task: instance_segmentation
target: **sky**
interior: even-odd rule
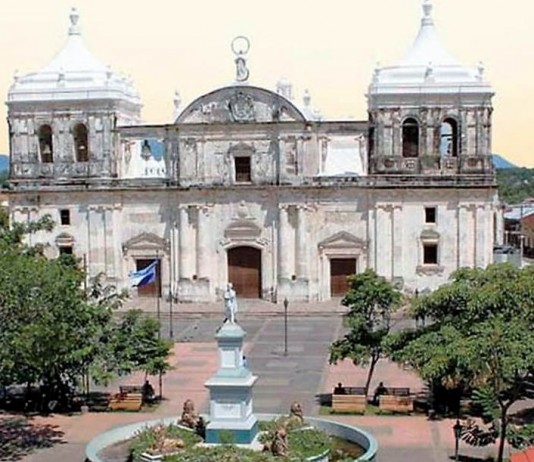
[[[230,45],[234,36],[245,35],[250,39],[251,47],[248,58],[250,83],[272,89],[283,76],[293,82],[295,96],[300,100],[305,89],[310,89],[313,106],[318,107],[328,119],[347,118],[366,119],[366,93],[376,62],[382,65],[395,64],[409,48],[419,29],[422,0],[197,0],[193,1],[173,0],[130,1],[120,0],[3,0],[0,18],[0,92],[5,100],[16,70],[22,75],[37,70],[47,64],[61,48],[67,36],[70,7],[78,7],[83,37],[88,47],[99,60],[116,71],[131,75],[144,103],[142,115],[146,123],[168,123],[172,122],[174,90],[179,90],[184,105],[203,94],[232,82],[234,77],[234,63]],[[534,30],[530,22],[534,14],[534,1],[524,0],[433,0],[436,25],[446,48],[463,63],[474,66],[480,61],[484,62],[487,77],[495,89],[493,127],[493,151],[522,166],[534,167],[533,137],[534,121]],[[7,125],[4,121],[0,126],[0,152],[8,152]],[[0,118],[5,121],[6,113],[4,105]]]

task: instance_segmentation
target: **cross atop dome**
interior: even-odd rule
[[[75,7],[72,7],[71,10],[69,17],[71,25],[70,24],[69,31],[68,30],[69,35],[81,35],[81,33],[80,28],[78,24],[80,15]]]
[[[423,26],[428,25],[432,25],[434,24],[432,16],[433,5],[431,1],[432,0],[425,0],[422,6],[423,8],[423,13],[422,24]]]

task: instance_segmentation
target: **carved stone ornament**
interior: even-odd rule
[[[166,240],[152,233],[148,233],[144,232],[135,237],[131,238],[122,245],[123,251],[125,254],[132,251],[154,251],[158,250],[163,252],[167,252],[169,248],[169,242]]]
[[[432,276],[441,275],[443,274],[445,269],[443,266],[437,265],[418,265],[416,268],[416,274],[422,276]]]
[[[435,242],[439,241],[440,237],[440,233],[435,230],[431,229],[426,229],[421,232],[420,238],[422,242]]]
[[[58,247],[74,246],[74,238],[70,235],[67,233],[61,233],[56,237],[55,242]]]
[[[232,117],[234,121],[239,122],[253,122],[255,119],[254,102],[250,95],[245,94],[243,91],[239,91],[229,100],[229,109]]]
[[[330,249],[365,250],[367,249],[367,243],[363,240],[345,231],[341,231],[330,237],[322,241],[318,245],[320,250]]]
[[[239,219],[234,221],[226,228],[225,233],[225,237],[233,241],[252,241],[258,239],[261,235],[261,229],[254,223],[252,219]]]

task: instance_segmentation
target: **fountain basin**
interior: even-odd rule
[[[348,441],[356,444],[363,448],[365,453],[354,460],[360,462],[364,461],[375,462],[377,456],[378,446],[374,437],[365,431],[353,426],[315,417],[306,417],[306,423],[328,434]],[[118,443],[132,438],[141,430],[161,424],[166,425],[175,424],[180,419],[177,417],[166,418],[144,421],[120,427],[113,429],[99,435],[89,442],[86,448],[86,457],[88,462],[106,462],[99,455],[104,449]],[[282,416],[278,414],[255,414],[259,421],[272,421]],[[323,462],[325,455],[319,455],[310,459],[310,462]]]

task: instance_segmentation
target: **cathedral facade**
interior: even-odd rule
[[[128,274],[158,259],[158,280],[152,285],[139,289],[140,296],[160,292],[180,302],[206,302],[219,300],[228,282],[234,283],[238,296],[276,301],[323,301],[343,294],[347,288],[346,276],[372,268],[403,290],[432,289],[447,281],[451,272],[461,267],[484,267],[492,262],[494,244],[502,241],[502,226],[491,154],[492,88],[485,79],[483,66],[464,67],[442,47],[433,23],[431,3],[426,0],[419,33],[405,57],[396,65],[374,69],[368,92],[368,115],[364,121],[325,120],[312,107],[307,93],[302,103],[295,103],[290,82],[280,80],[275,91],[251,85],[246,60],[249,43],[243,36],[233,42],[236,69],[235,82],[200,97],[181,109],[179,95],[175,95],[176,120],[160,126],[141,123],[141,102],[131,80],[102,65],[85,48],[74,9],[65,46],[49,65],[37,72],[15,78],[7,99],[10,142],[10,213],[13,221],[31,221],[49,213],[58,223],[53,232],[31,235],[32,243],[43,242],[50,257],[69,252],[84,259],[89,275],[105,274],[108,282],[127,288]]]

